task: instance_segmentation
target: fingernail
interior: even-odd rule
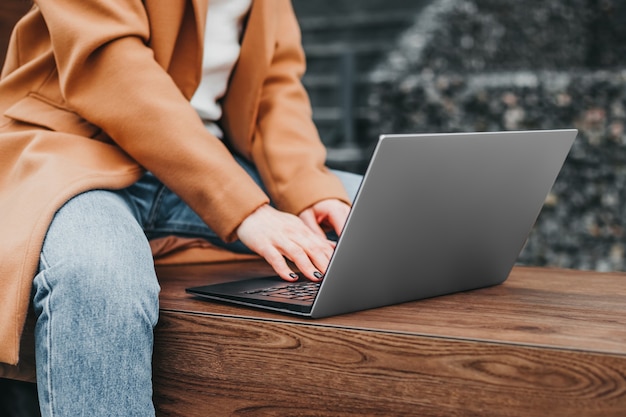
[[[320,272],[316,271],[312,274],[318,279],[321,279],[323,276]]]
[[[294,279],[298,279],[298,275],[296,273],[292,272],[289,275],[290,277]]]

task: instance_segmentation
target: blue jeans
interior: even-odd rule
[[[160,288],[154,270],[149,239],[169,235],[200,237],[235,251],[250,252],[241,242],[226,244],[183,202],[149,173],[134,185],[121,191],[94,190],[78,195],[66,203],[56,214],[48,230],[41,253],[39,270],[33,283],[33,303],[37,319],[35,331],[38,392],[42,416],[129,416],[154,416],[152,397],[152,370],[153,330],[158,318],[158,296]],[[353,198],[362,176],[335,171]],[[261,182],[253,167],[240,160],[244,167],[256,181]]]

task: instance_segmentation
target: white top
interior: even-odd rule
[[[251,5],[252,0],[211,0],[209,3],[204,41],[204,47],[202,77],[201,83],[191,99],[191,103],[205,123],[206,128],[221,139],[224,134],[215,122],[221,118],[222,110],[219,100],[225,93],[230,75],[239,56],[240,50],[240,43],[243,21]]]

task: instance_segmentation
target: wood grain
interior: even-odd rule
[[[508,280],[499,286],[318,320],[305,319],[196,299],[183,291],[188,286],[271,274],[271,269],[262,261],[158,268],[161,285],[161,318],[155,333],[154,373],[155,401],[159,416],[581,416],[626,416],[626,274],[520,267],[514,268]],[[32,320],[24,342],[32,354]],[[16,377],[12,374],[0,369],[0,376]]]
[[[155,366],[155,399],[160,416],[568,416],[626,416],[626,274],[516,267],[507,281],[499,286],[319,320],[303,319],[195,299],[183,293],[186,286],[272,273],[261,261],[243,265],[194,266],[158,270],[162,283],[160,323],[156,329]]]
[[[471,340],[539,346],[609,353],[626,354],[626,274],[515,266],[504,284],[493,287],[318,320],[301,319],[242,307],[235,307],[193,298],[184,292],[185,287],[267,274],[271,274],[269,267],[262,262],[248,262],[244,264],[223,264],[160,268],[158,272],[162,284],[161,309],[167,311],[190,311],[248,318],[258,318],[369,330],[424,335]]]
[[[626,416],[626,356],[471,341],[290,323],[171,312],[163,315],[157,330],[155,353],[155,397],[160,416],[515,416]]]

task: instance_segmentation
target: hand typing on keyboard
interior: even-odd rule
[[[326,270],[335,246],[335,242],[328,240],[322,231],[318,222],[330,225],[339,234],[347,216],[349,209],[348,205],[338,200],[325,200],[301,213],[305,220],[300,217],[277,210],[268,205],[262,206],[246,218],[241,224],[237,230],[238,237],[246,246],[260,255],[270,264],[281,278],[290,281],[296,281],[299,277],[288,265],[287,260],[291,260],[307,279],[315,282],[320,281]],[[311,221],[315,222],[315,227],[311,226]]]

